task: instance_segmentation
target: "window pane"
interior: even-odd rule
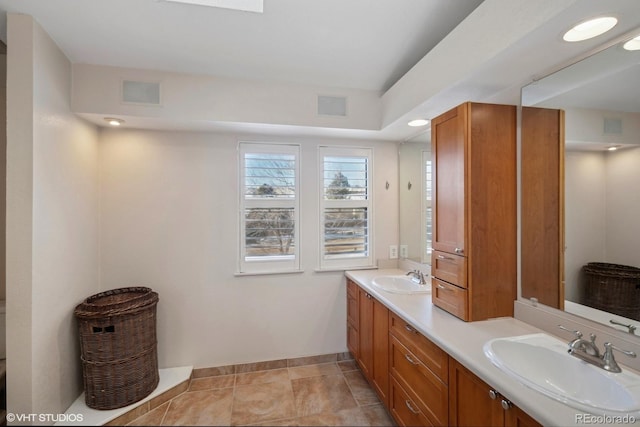
[[[336,157],[326,156],[324,159],[324,195],[325,199],[334,199],[367,200],[368,161],[368,157]]]
[[[295,198],[295,156],[290,154],[245,153],[245,188],[244,190],[245,198]]]
[[[246,257],[269,257],[294,255],[295,243],[294,235],[295,225],[294,208],[249,208],[245,210],[245,227],[246,233],[245,237]]]
[[[367,208],[326,208],[324,214],[325,246],[325,256],[338,255],[357,255],[368,256],[368,223]]]

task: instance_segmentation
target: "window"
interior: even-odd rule
[[[422,218],[423,218],[422,230],[423,242],[422,246],[424,250],[422,262],[430,264],[431,260],[432,246],[432,193],[433,189],[432,184],[432,164],[431,153],[428,151],[422,151],[422,159],[424,183],[424,194],[422,206],[423,212]]]
[[[263,273],[299,270],[299,244],[297,240],[299,233],[299,145],[245,143],[240,143],[239,149],[240,171],[240,246],[239,273]]]
[[[372,194],[371,190],[372,174],[372,149],[362,149],[331,147],[320,147],[320,213],[320,228],[321,234],[320,269],[364,267],[373,265],[372,240],[371,226],[372,222]]]

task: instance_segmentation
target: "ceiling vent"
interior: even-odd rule
[[[604,118],[604,124],[603,126],[604,134],[622,134],[622,120],[618,118]]]
[[[160,90],[160,83],[156,82],[146,82],[140,81],[122,80],[122,102],[130,104],[150,105],[157,106],[161,105]]]
[[[347,116],[347,97],[325,96],[319,95],[317,99],[317,111],[318,115],[326,116],[343,117]]]

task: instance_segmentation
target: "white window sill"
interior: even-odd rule
[[[267,271],[245,272],[238,272],[234,273],[234,276],[238,277],[243,276],[250,276],[267,275],[290,274],[299,274],[304,273],[304,270],[275,270],[271,271]]]
[[[376,270],[379,268],[376,266],[364,266],[352,267],[346,266],[344,267],[338,267],[322,268],[318,268],[314,269],[314,272],[318,273],[329,272],[333,272],[359,270]]]

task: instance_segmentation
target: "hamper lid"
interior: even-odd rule
[[[90,296],[75,308],[74,312],[77,317],[98,317],[111,316],[129,313],[145,308],[158,302],[158,294],[147,287],[127,287],[114,289],[103,292]]]

